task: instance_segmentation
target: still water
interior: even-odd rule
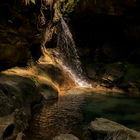
[[[66,93],[64,95],[59,97],[58,100],[44,102],[42,107],[36,112],[30,124],[30,127],[25,134],[25,140],[52,140],[53,137],[62,133],[71,133],[77,136],[81,139],[85,140],[86,135],[85,131],[90,122],[96,118],[97,117],[103,117],[120,123],[123,124],[128,127],[140,131],[140,99],[136,98],[120,96],[113,96],[109,95],[92,93],[92,92],[85,93],[74,90]]]

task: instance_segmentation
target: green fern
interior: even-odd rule
[[[36,0],[24,0],[25,5],[29,5],[31,1],[33,4],[36,4]]]
[[[35,0],[31,0],[32,3],[35,4],[36,4]]]

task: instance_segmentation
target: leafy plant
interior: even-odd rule
[[[29,5],[31,1],[34,5],[36,2],[36,0],[24,0],[25,5]]]
[[[31,0],[32,3],[35,4],[35,0]]]

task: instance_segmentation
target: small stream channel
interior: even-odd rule
[[[79,92],[76,90],[72,90],[59,97],[58,100],[44,102],[42,107],[39,110],[33,117],[30,124],[29,130],[26,131],[24,140],[52,140],[53,137],[62,133],[71,133],[75,135],[81,139],[79,140],[87,140],[86,137],[86,130],[89,123],[97,117],[104,117],[122,124],[130,128],[140,131],[140,99],[136,98],[120,96],[115,96],[102,94],[98,94],[90,92],[86,93],[87,92]]]

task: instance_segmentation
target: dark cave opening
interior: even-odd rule
[[[140,42],[140,18],[137,16],[125,15],[127,16],[116,16],[110,15],[96,14],[88,13],[88,11],[86,15],[84,12],[84,14],[78,17],[79,16],[74,16],[73,15],[71,24],[74,31],[74,37],[76,41],[77,47],[84,51],[81,52],[81,57],[85,57],[86,56],[93,59],[92,60],[92,61],[96,61],[94,56],[99,56],[98,61],[100,62],[108,63],[118,61],[127,61],[131,63],[134,63],[139,64],[140,52],[139,48]]]

